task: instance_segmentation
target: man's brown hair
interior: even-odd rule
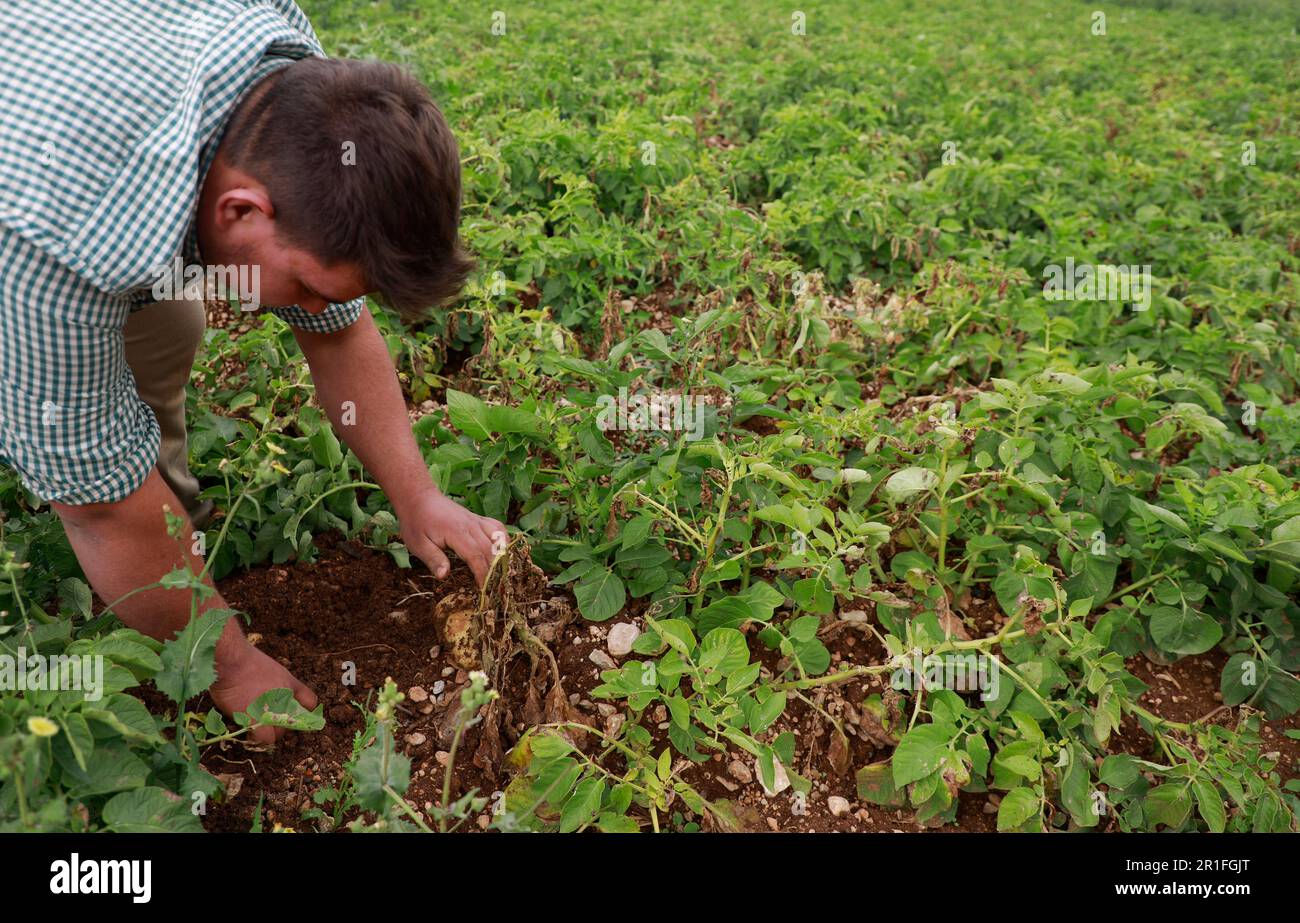
[[[458,142],[423,84],[398,66],[377,61],[305,58],[277,71],[258,86],[232,116],[221,143],[222,157],[264,184],[275,210],[278,234],[286,244],[304,249],[327,265],[354,263],[361,267],[368,289],[377,292],[407,320],[422,320],[432,308],[457,295],[474,264],[457,237],[462,193]]]

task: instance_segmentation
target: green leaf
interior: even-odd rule
[[[215,661],[215,649],[227,621],[235,612],[230,609],[211,609],[202,613],[179,632],[176,638],[166,643],[161,654],[162,667],[153,679],[156,687],[179,705],[183,706],[189,699],[207,689],[216,680]]]
[[[997,814],[997,828],[1000,832],[1016,830],[1038,814],[1041,806],[1039,797],[1030,789],[1022,785],[1010,790],[1002,797]]]
[[[390,787],[400,795],[404,795],[410,783],[410,759],[394,749],[391,737],[385,732],[378,741],[365,749],[357,760],[353,775],[355,780],[358,803],[363,810],[381,812],[390,802],[384,786]],[[387,767],[385,772],[385,750],[387,750]]]
[[[929,469],[913,466],[901,470],[893,474],[884,484],[883,491],[887,499],[893,502],[903,502],[935,487],[940,480],[937,473]]]
[[[716,670],[724,676],[728,675],[746,666],[749,661],[749,652],[745,637],[739,630],[732,628],[716,628],[705,635],[701,642],[698,663],[703,670]]]
[[[1300,710],[1300,680],[1281,670],[1274,670],[1269,675],[1263,690],[1263,699],[1266,717],[1270,720],[1276,720],[1287,717]]]
[[[1149,515],[1171,526],[1185,535],[1191,536],[1191,530],[1185,521],[1178,515],[1170,511],[1142,500],[1131,494],[1129,498],[1132,509],[1141,514]]]
[[[1210,532],[1206,532],[1199,537],[1196,544],[1197,549],[1207,549],[1214,553],[1245,564],[1252,564],[1251,559],[1247,557],[1231,539],[1224,535]]]
[[[689,657],[696,648],[696,640],[688,623],[679,619],[655,619],[651,626],[667,644],[684,657]]]
[[[325,722],[321,713],[323,706],[319,704],[311,711],[302,706],[288,688],[273,688],[262,693],[249,706],[246,712],[236,714],[236,721],[242,726],[248,725],[286,728],[302,731],[317,731],[324,728]]]
[[[684,730],[690,727],[690,708],[685,698],[679,694],[675,694],[666,698],[665,700],[672,722],[680,728]]]
[[[902,807],[906,802],[906,792],[895,785],[891,765],[888,761],[862,766],[856,774],[855,778],[858,796],[864,800],[887,807]]]
[[[118,693],[111,696],[96,707],[83,708],[82,713],[87,719],[107,725],[128,740],[160,744],[164,741],[158,731],[156,722],[143,703],[134,696]]]
[[[565,804],[561,814],[559,832],[564,833],[572,832],[591,821],[599,808],[605,789],[605,782],[599,778],[588,778],[578,784],[573,794]]]
[[[632,519],[624,526],[621,537],[621,547],[625,550],[637,547],[648,539],[650,532],[655,520],[651,517],[645,516],[639,516]]]
[[[755,662],[729,675],[726,684],[726,693],[731,695],[749,687],[757,680],[761,670],[761,664]]]
[[[573,751],[574,747],[568,740],[556,733],[542,733],[531,736],[529,740],[529,748],[534,758],[547,761],[557,759]]]
[[[1295,515],[1274,527],[1271,533],[1271,538],[1274,542],[1291,541],[1300,541],[1300,515]]]
[[[103,806],[103,818],[105,825],[115,833],[203,833],[203,828],[198,818],[190,809],[190,803],[156,786],[148,786],[116,795]]]
[[[536,416],[521,409],[504,405],[493,405],[487,408],[484,423],[490,431],[500,434],[522,434],[538,436],[543,434],[544,428],[542,420]]]
[[[1145,801],[1146,816],[1153,828],[1162,823],[1174,831],[1180,828],[1186,823],[1193,803],[1187,786],[1182,783],[1165,783],[1148,792]]]
[[[914,727],[903,736],[894,753],[892,760],[894,784],[899,787],[915,782],[937,771],[956,733],[956,727],[946,723],[931,723]]]
[[[136,676],[142,678],[152,677],[162,666],[159,655],[144,644],[115,634],[90,641],[78,641],[68,648],[68,653],[100,655],[111,661],[128,669]]]
[[[1229,658],[1221,673],[1220,689],[1225,705],[1235,706],[1245,702],[1260,691],[1262,685],[1267,682],[1269,671],[1269,663],[1260,661],[1246,653],[1236,653]]]
[[[827,670],[831,662],[831,655],[829,651],[821,641],[815,638],[810,641],[804,642],[794,642],[795,655],[806,673],[811,676],[817,676]]]
[[[331,470],[338,468],[343,462],[343,454],[338,440],[329,426],[322,424],[311,436],[309,440],[313,458],[320,467]]]
[[[618,815],[607,812],[603,812],[598,818],[596,824],[598,829],[603,833],[638,833],[640,828],[635,819],[622,815]]]
[[[1062,803],[1077,826],[1086,828],[1097,826],[1099,818],[1094,809],[1094,803],[1091,797],[1090,757],[1081,747],[1071,745],[1068,751],[1069,761],[1061,780],[1061,795]]]
[[[583,616],[592,621],[604,621],[618,614],[622,609],[626,601],[626,591],[623,581],[609,568],[602,565],[593,569],[583,576],[574,587],[575,596],[579,609]]]
[[[118,741],[100,741],[84,772],[74,763],[61,762],[70,793],[78,799],[138,788],[144,785],[149,775],[149,767],[122,742]]]
[[[1226,828],[1226,812],[1221,795],[1213,784],[1204,780],[1198,780],[1192,784],[1199,813],[1212,833],[1223,833]]]
[[[1115,690],[1113,684],[1108,683],[1099,692],[1093,718],[1093,728],[1095,738],[1100,745],[1105,746],[1111,733],[1119,728],[1121,720],[1121,701]]]
[[[990,759],[990,750],[982,732],[975,732],[967,735],[965,742],[965,750],[971,758],[973,772],[978,776],[985,776]]]
[[[771,727],[784,711],[787,701],[786,693],[780,692],[769,696],[766,700],[756,703],[750,713],[748,725],[752,734],[759,734]]]
[[[64,741],[68,746],[77,764],[83,772],[87,770],[88,766],[87,762],[91,755],[94,748],[94,739],[86,722],[82,715],[76,712],[72,712],[62,716],[59,721],[65,733]]]
[[[659,780],[663,781],[667,780],[671,772],[672,763],[671,750],[665,748],[657,760],[656,773]]]
[[[1123,789],[1133,784],[1139,778],[1140,772],[1136,759],[1128,754],[1117,754],[1104,757],[1099,773],[1099,782],[1111,788]]]
[[[1042,774],[1042,765],[1039,758],[1040,745],[1038,741],[1020,740],[999,748],[992,761],[995,771],[1007,772],[1032,781],[1038,780]]]
[[[488,406],[476,397],[453,389],[447,389],[446,394],[447,405],[451,421],[459,430],[478,442],[488,439],[491,433],[488,424]]]
[[[90,619],[92,615],[92,595],[89,586],[82,580],[75,578],[67,578],[59,582],[58,589],[58,597],[62,606],[70,610],[84,619]]]
[[[1150,631],[1153,639],[1163,650],[1183,656],[1200,654],[1210,650],[1221,640],[1223,633],[1220,623],[1207,614],[1186,605],[1181,607],[1167,606],[1151,607]]]
[[[1091,389],[1092,385],[1087,381],[1073,374],[1057,371],[1045,371],[1032,377],[1029,381],[1034,390],[1043,393],[1050,393],[1061,391],[1074,395],[1082,394]]]
[[[737,596],[720,598],[697,612],[695,619],[697,628],[706,634],[720,627],[736,628],[755,616],[753,609],[748,601]]]

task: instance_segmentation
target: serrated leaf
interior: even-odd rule
[[[235,612],[229,609],[210,609],[195,618],[171,640],[166,643],[160,656],[162,667],[154,677],[156,687],[179,705],[183,706],[188,699],[206,690],[217,678],[215,667],[215,649],[227,621]]]

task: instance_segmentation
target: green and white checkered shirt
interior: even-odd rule
[[[0,454],[39,497],[69,504],[117,501],[137,490],[157,460],[160,432],[152,411],[139,398],[124,354],[122,329],[131,310],[143,304],[160,268],[179,256],[189,263],[198,262],[194,221],[199,190],[226,123],[242,96],[263,77],[299,58],[324,55],[305,14],[290,0],[3,0],[0,4]],[[346,328],[361,315],[364,298],[312,315],[296,306],[273,311],[294,326],[324,332]]]

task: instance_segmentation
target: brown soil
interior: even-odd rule
[[[1239,718],[1240,709],[1224,708],[1219,690],[1220,676],[1229,655],[1216,649],[1199,656],[1181,659],[1168,665],[1154,663],[1140,654],[1127,660],[1127,669],[1149,686],[1139,700],[1139,704],[1163,718],[1184,723],[1205,721],[1229,727]],[[1285,779],[1300,777],[1300,741],[1286,736],[1286,731],[1300,729],[1300,714],[1283,719],[1262,722],[1261,731],[1265,752],[1277,751],[1280,755],[1276,771]],[[1156,756],[1152,739],[1140,727],[1136,717],[1125,715],[1115,748],[1139,756]]]
[[[431,616],[436,601],[451,593],[475,593],[468,572],[459,568],[440,585],[420,566],[401,571],[386,554],[334,536],[322,536],[319,563],[261,567],[226,579],[220,587],[229,604],[250,616],[249,630],[261,648],[287,665],[320,696],[328,725],[318,734],[291,733],[276,749],[259,751],[235,742],[203,758],[209,771],[239,778],[239,790],[229,802],[211,807],[204,823],[210,831],[249,831],[259,797],[264,796],[262,825],[280,824],[300,830],[321,829],[321,822],[300,820],[315,791],[337,783],[374,692],[390,675],[404,692],[419,687],[400,707],[399,747],[412,759],[412,782],[406,798],[417,810],[439,800],[450,720],[468,677],[440,647]],[[763,793],[752,758],[736,751],[696,764],[679,758],[680,776],[709,800],[727,799],[747,830],[894,832],[922,830],[908,810],[890,811],[857,798],[854,770],[887,757],[890,749],[872,741],[856,719],[856,709],[870,693],[883,691],[884,678],[871,677],[806,692],[808,701],[792,697],[784,715],[764,738],[789,730],[796,734],[797,772],[812,780],[812,794],[801,804],[789,789],[772,798]],[[567,596],[535,579],[525,591],[529,623],[555,657],[561,689],[546,658],[506,657],[494,687],[502,691],[499,713],[468,731],[455,762],[453,798],[473,788],[490,797],[510,781],[503,756],[526,726],[559,717],[603,728],[626,713],[625,705],[591,699],[601,669],[589,658],[594,649],[604,651],[610,623],[590,624],[573,613]],[[1138,657],[1130,668],[1152,686],[1142,703],[1175,721],[1201,716],[1213,710],[1218,662],[1208,657],[1159,668]],[[839,621],[824,637],[836,665],[880,662],[884,653],[873,636]],[[938,828],[941,832],[994,831],[995,819],[988,794],[961,792],[957,823]],[[1268,738],[1286,753],[1284,775],[1295,774],[1297,742],[1283,737],[1282,728],[1297,726],[1295,718],[1273,723]],[[667,745],[667,716],[652,711],[640,719],[660,748]],[[835,736],[823,710],[848,731],[847,757],[832,745]],[[756,642],[750,647],[768,672],[778,669],[779,656]],[[967,611],[977,631],[993,629],[977,600]],[[1141,731],[1126,724],[1122,737],[1125,750],[1142,749]],[[833,795],[848,800],[850,811],[835,817],[827,803]],[[356,684],[348,687],[341,682],[347,660],[356,665]],[[671,809],[699,822],[677,801]],[[488,825],[486,813],[467,829]]]

